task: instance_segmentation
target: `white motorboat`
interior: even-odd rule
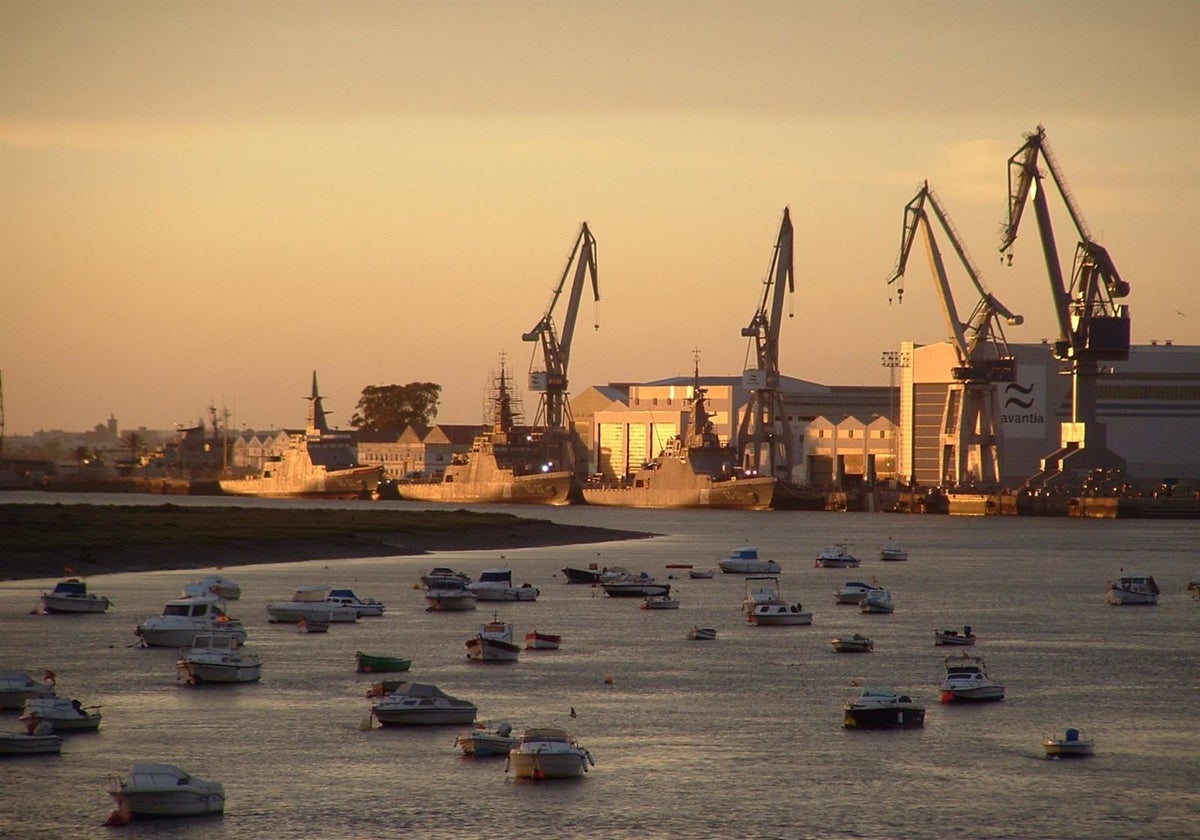
[[[942,703],[967,702],[983,702],[1004,700],[1005,688],[990,678],[986,671],[983,659],[965,653],[960,655],[945,657],[946,675],[940,687]]]
[[[229,634],[197,634],[191,647],[177,662],[177,675],[191,685],[200,685],[206,683],[237,683],[254,682],[261,678],[261,661],[258,655],[243,648],[235,637]]]
[[[858,581],[849,581],[835,592],[835,601],[840,604],[859,605],[870,592],[882,588],[877,585]]]
[[[478,707],[473,703],[453,697],[431,684],[405,682],[376,701],[372,707],[372,715],[384,726],[415,725],[433,725],[470,724],[474,722]]]
[[[477,633],[466,641],[467,657],[473,660],[491,662],[513,662],[519,660],[520,648],[515,642],[513,624],[500,621],[495,615],[493,620],[483,625]]]
[[[973,646],[977,641],[971,625],[965,625],[962,630],[938,628],[934,632],[934,646]]]
[[[331,588],[325,584],[317,584],[298,587],[289,600],[270,602],[266,607],[270,622],[279,623],[296,623],[303,621],[323,619],[333,623],[350,623],[358,621],[359,613],[357,608],[330,601]]]
[[[193,776],[175,765],[164,763],[134,763],[126,777],[114,776],[108,792],[118,808],[109,819],[110,824],[118,824],[133,816],[176,817],[224,813],[225,797],[223,784]]]
[[[717,632],[715,628],[703,628],[696,626],[687,631],[686,638],[690,640],[700,641],[705,640],[715,640],[717,636]]]
[[[533,728],[525,730],[518,745],[509,752],[506,770],[511,769],[516,777],[537,780],[564,778],[577,778],[583,776],[595,762],[590,753],[566,730],[554,728]]]
[[[232,635],[240,642],[245,642],[247,634],[240,620],[229,617],[224,611],[221,599],[211,595],[168,600],[161,615],[145,620],[133,630],[145,646],[190,647],[197,634],[207,633]]]
[[[14,670],[0,671],[0,710],[7,709],[22,710],[29,699],[55,696],[55,674],[47,670],[42,681],[35,680],[28,672]]]
[[[82,613],[104,613],[110,605],[109,598],[89,593],[85,582],[78,578],[68,578],[57,583],[51,592],[42,592],[39,605],[42,612],[63,614]]]
[[[444,584],[427,589],[425,596],[430,611],[462,611],[473,610],[477,608],[477,598],[475,594],[465,588],[465,584],[460,582],[452,583],[448,580]]]
[[[1108,582],[1107,591],[1107,600],[1110,605],[1156,605],[1159,601],[1160,589],[1153,576],[1133,574],[1128,575],[1124,574],[1116,580]]]
[[[791,605],[780,603],[769,603],[757,605],[748,618],[748,622],[757,626],[792,626],[811,625],[813,621],[813,613],[804,609],[799,602]]]
[[[41,754],[60,754],[64,738],[51,733],[25,733],[7,732],[0,734],[0,756],[36,755]]]
[[[851,568],[860,566],[860,560],[849,552],[844,544],[837,544],[825,547],[818,555],[815,562],[815,568]]]
[[[873,650],[873,641],[867,637],[857,633],[831,638],[831,643],[835,652],[846,653],[850,653],[869,652]]]
[[[660,583],[647,573],[643,572],[635,574],[626,572],[603,582],[601,586],[607,595],[614,597],[642,597],[669,594],[671,585],[667,583]]]
[[[472,582],[472,578],[463,572],[459,572],[447,567],[435,567],[427,573],[422,574],[421,581],[424,586],[431,589],[448,587],[455,588],[461,588]]]
[[[875,729],[908,728],[922,727],[925,715],[925,706],[889,687],[865,687],[859,696],[846,701],[844,705],[844,717],[843,724],[845,728]]]
[[[751,576],[744,579],[744,586],[745,592],[742,604],[743,611],[748,618],[754,611],[755,607],[764,604],[784,604],[780,595],[778,578],[773,576]]]
[[[1094,740],[1082,738],[1079,730],[1075,728],[1067,728],[1062,737],[1048,736],[1043,741],[1043,749],[1048,758],[1080,757],[1091,756],[1094,752]]]
[[[908,561],[908,554],[907,550],[892,542],[889,542],[881,547],[879,559],[882,561]]]
[[[385,605],[374,598],[361,598],[351,589],[335,589],[330,590],[326,598],[327,602],[355,609],[359,618],[366,617],[375,617],[382,616],[385,610]]]
[[[727,558],[719,562],[718,566],[723,573],[732,574],[767,575],[779,574],[782,570],[780,564],[773,560],[760,558],[756,547],[747,546],[733,550]]]
[[[890,614],[894,612],[895,606],[888,590],[880,586],[869,591],[860,604],[860,612],[867,614]]]
[[[482,571],[477,581],[466,585],[466,589],[471,592],[481,601],[534,601],[540,593],[538,589],[527,583],[517,586],[512,583],[512,570],[508,568],[490,568]]]
[[[560,634],[553,634],[535,630],[525,633],[525,650],[557,650],[561,646],[562,638]]]
[[[27,699],[20,719],[29,734],[35,734],[39,731],[56,733],[97,731],[103,717],[99,711],[94,711],[95,707],[85,708],[78,699],[55,697],[38,697]],[[49,729],[39,729],[44,726]]]
[[[208,575],[193,583],[187,584],[183,587],[181,597],[192,597],[209,594],[214,595],[224,600],[236,600],[241,598],[241,586],[234,581],[221,575]]]
[[[669,595],[654,595],[645,597],[641,606],[642,610],[659,610],[678,609],[680,606],[680,602],[677,598],[673,598]]]
[[[493,726],[480,723],[471,731],[458,736],[455,741],[455,745],[460,748],[465,756],[482,758],[495,757],[507,757],[509,751],[519,744],[520,738],[512,734],[512,725],[507,722],[501,722]]]

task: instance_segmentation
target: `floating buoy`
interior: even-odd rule
[[[951,691],[942,691],[940,698],[940,703],[947,704],[953,702],[954,696]]]

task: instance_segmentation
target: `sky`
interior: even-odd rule
[[[928,179],[991,292],[1025,321],[1004,331],[1012,344],[1058,337],[1050,290],[1032,215],[1027,213],[1010,268],[999,262],[999,231],[1007,212],[1007,160],[1040,123],[1090,229],[1130,284],[1133,341],[1200,345],[1200,4],[1190,0],[1107,0],[688,2],[229,2],[0,0],[0,357],[5,435],[88,429],[114,415],[124,429],[195,425],[215,405],[236,428],[302,427],[314,369],[333,425],[347,426],[364,386],[433,381],[443,386],[439,422],[479,423],[490,377],[503,354],[519,385],[541,361],[521,338],[545,313],[583,221],[597,239],[600,302],[584,294],[570,356],[570,389],[690,374],[697,349],[702,375],[739,375],[754,354],[741,332],[758,309],[784,207],[794,221],[796,286],[781,326],[780,369],[785,375],[831,385],[887,385],[881,354],[907,340],[932,344],[948,334],[924,254],[909,261],[902,305],[887,281],[899,253],[904,206]],[[1049,199],[1067,273],[1077,237],[1056,192]],[[978,301],[960,265],[948,264],[962,321]]]

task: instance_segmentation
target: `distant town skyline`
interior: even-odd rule
[[[906,340],[934,344],[948,333],[925,260],[910,260],[902,305],[885,281],[898,255],[904,207],[927,178],[952,217],[988,288],[1026,322],[1005,332],[1014,344],[1058,337],[1049,284],[1033,220],[1026,219],[1009,268],[996,251],[1007,202],[1007,159],[1041,123],[1090,228],[1130,284],[1133,341],[1200,345],[1200,51],[1200,4],[1186,0],[1089,0],[986,2],[611,2],[596,4],[517,2],[208,3],[10,1],[0,5],[0,355],[6,435],[28,435],[39,429],[89,430],[114,414],[125,428],[194,425],[212,404],[231,413],[231,428],[302,427],[312,370],[317,370],[331,423],[346,428],[364,386],[429,381],[443,386],[439,423],[479,423],[491,372],[504,354],[519,385],[539,359],[520,337],[541,319],[583,221],[597,238],[600,304],[585,294],[570,358],[571,393],[613,381],[646,381],[690,373],[697,348],[703,375],[738,375],[754,354],[740,331],[755,314],[784,206],[795,224],[796,290],[782,328],[780,368],[788,376],[829,384],[887,384],[881,353]],[[1057,194],[1050,197],[1061,262],[1069,273],[1077,236]],[[952,263],[960,316],[977,302]]]

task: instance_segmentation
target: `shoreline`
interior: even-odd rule
[[[596,543],[649,538],[656,534],[563,524],[505,514],[484,514],[465,511],[425,511],[407,514],[329,510],[271,511],[231,508],[170,508],[165,518],[161,509],[78,505],[0,505],[0,581],[8,581],[135,572],[219,568],[264,564],[390,556],[413,556],[442,551],[481,551]]]

